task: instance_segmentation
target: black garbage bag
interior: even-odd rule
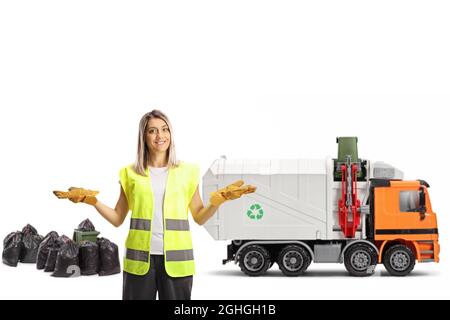
[[[69,243],[73,241],[72,239],[65,235],[62,235],[57,239],[56,244],[57,245],[62,246],[64,244]]]
[[[71,241],[66,243],[62,244],[60,249],[58,252],[56,262],[55,269],[52,276],[57,277],[77,277],[81,275],[80,270],[78,253],[79,255],[79,247],[75,242]]]
[[[100,257],[100,261],[99,276],[105,276],[120,273],[121,271],[119,257],[118,249],[117,245],[105,238],[99,238],[97,242],[99,249]]]
[[[5,237],[4,242],[4,246],[2,255],[2,259],[3,263],[9,266],[16,267],[18,263],[23,245],[22,240],[22,233],[19,231],[15,232],[12,232]]]
[[[98,246],[96,243],[89,241],[82,241],[80,245],[79,258],[80,267],[82,275],[93,275],[98,273],[99,267],[99,253]]]
[[[28,234],[30,233],[36,235],[39,233],[37,231],[32,225],[28,224],[22,229],[22,233],[24,234]]]
[[[78,226],[77,230],[85,232],[94,231],[95,231],[95,228],[91,221],[89,219],[85,219],[87,220],[82,221]]]
[[[59,248],[54,247],[50,247],[48,251],[48,254],[46,262],[44,268],[44,272],[53,272],[55,268],[57,256],[59,249]]]
[[[38,234],[35,228],[28,224],[22,229],[23,237],[22,239],[23,243],[23,247],[20,254],[20,262],[25,263],[36,263],[37,255],[39,246],[43,239],[43,237]]]
[[[71,239],[64,235],[62,235],[53,243],[54,244],[47,249],[49,249],[47,258],[44,269],[45,272],[53,272],[55,269],[56,262],[58,253],[60,249],[63,244],[68,243],[72,241]]]
[[[50,231],[46,236],[39,246],[37,256],[37,265],[36,265],[38,270],[44,269],[47,261],[49,251],[55,244],[59,236],[57,232],[53,231]]]

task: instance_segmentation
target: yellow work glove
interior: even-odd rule
[[[60,199],[68,199],[73,202],[76,203],[82,202],[90,205],[94,205],[98,202],[95,196],[100,192],[97,191],[89,190],[81,188],[74,187],[70,187],[68,192],[58,191],[53,191],[54,194]]]
[[[239,198],[244,194],[252,193],[256,191],[256,187],[251,185],[247,185],[243,186],[244,182],[243,180],[239,180],[231,184],[224,188],[211,193],[210,199],[210,203],[215,206],[220,206],[224,202],[228,200],[233,200]]]

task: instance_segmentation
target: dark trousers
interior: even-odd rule
[[[123,274],[123,300],[155,300],[157,292],[160,300],[190,300],[193,280],[193,276],[182,277],[178,278],[170,277],[166,272],[164,264],[164,255],[150,255],[150,271],[145,275],[140,276],[131,274],[124,271]]]

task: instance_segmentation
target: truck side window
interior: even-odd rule
[[[400,194],[400,212],[420,212],[419,205],[419,191],[401,191]]]

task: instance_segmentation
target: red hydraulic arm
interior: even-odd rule
[[[342,175],[341,198],[338,203],[339,213],[339,224],[346,238],[354,238],[357,229],[360,223],[360,202],[357,198],[357,178],[358,166],[355,164],[348,165],[343,164],[341,167]]]

